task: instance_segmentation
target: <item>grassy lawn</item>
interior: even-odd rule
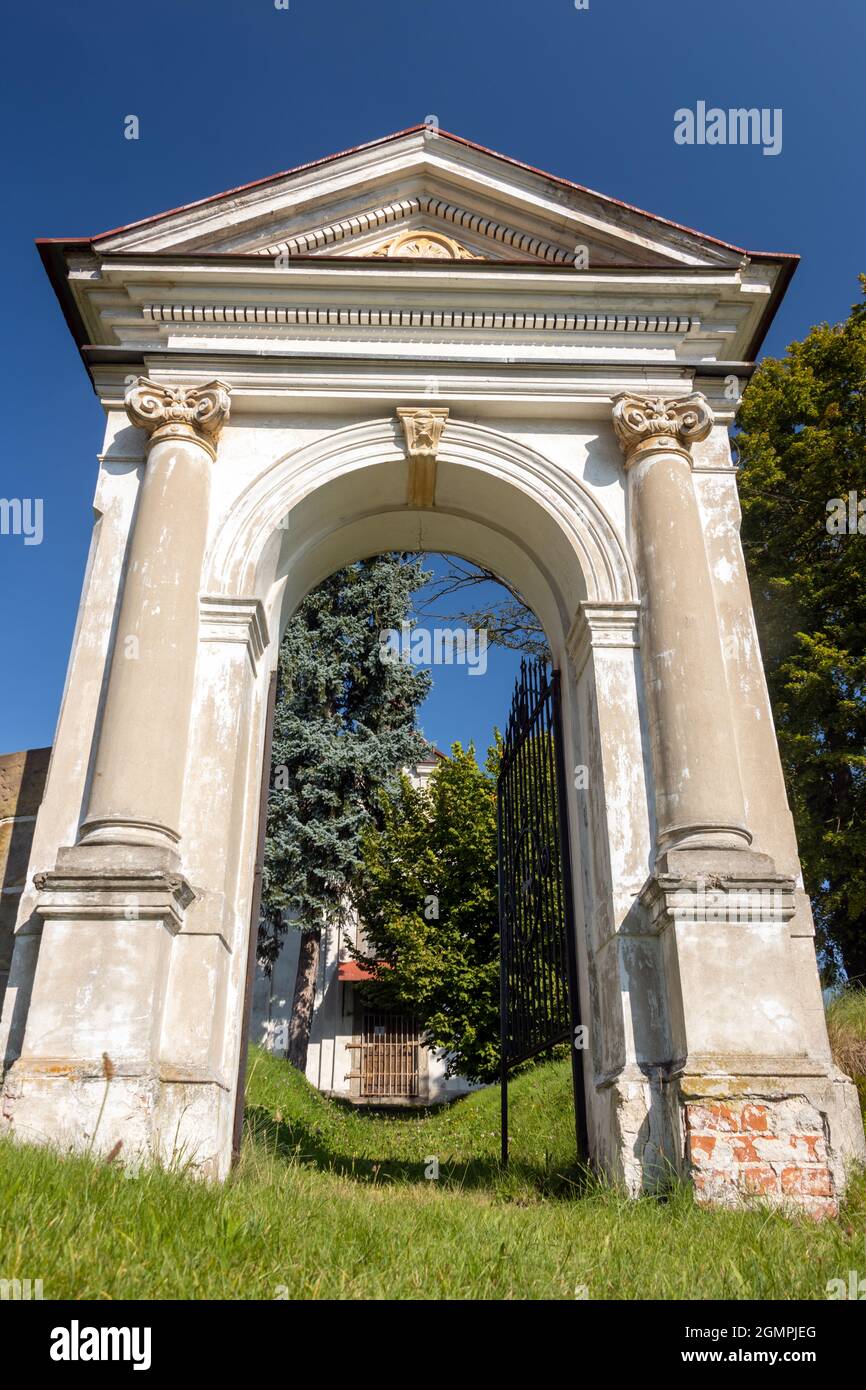
[[[826,1009],[828,1032],[835,1061],[839,1067],[856,1081],[861,1107],[866,1117],[866,987],[845,989],[831,1001]]]
[[[506,1177],[498,1171],[499,1090],[490,1087],[435,1113],[392,1116],[362,1113],[323,1098],[286,1064],[254,1048],[248,1087],[247,1131],[241,1163],[227,1185],[207,1186],[176,1173],[153,1171],[128,1177],[115,1165],[0,1143],[0,1278],[42,1279],[45,1298],[340,1298],[573,1299],[582,1284],[591,1298],[824,1298],[827,1280],[863,1267],[866,1226],[866,1180],[856,1181],[841,1221],[817,1224],[756,1209],[731,1213],[701,1211],[684,1189],[668,1199],[631,1202],[571,1171],[569,1063],[551,1062],[518,1076],[511,1089],[514,1164]],[[439,1158],[439,1181],[424,1178],[431,1156]]]

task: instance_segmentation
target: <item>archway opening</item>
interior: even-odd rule
[[[572,459],[550,438],[540,453],[535,436],[506,436],[480,424],[448,419],[440,438],[428,497],[420,502],[413,484],[413,464],[400,423],[392,418],[322,429],[321,420],[296,430],[292,450],[278,456],[231,497],[210,541],[203,574],[207,603],[248,632],[252,674],[235,670],[228,704],[216,652],[210,684],[214,717],[194,732],[193,746],[209,751],[215,733],[235,745],[225,803],[228,834],[216,846],[211,819],[190,802],[189,849],[225,887],[235,951],[223,1033],[227,1072],[239,1076],[245,980],[236,963],[254,960],[250,922],[255,876],[255,809],[260,796],[269,676],[275,671],[280,636],[306,596],[333,573],[368,556],[394,552],[457,555],[513,586],[536,616],[548,642],[552,669],[559,670],[566,765],[590,764],[592,787],[581,799],[570,775],[563,789],[572,828],[568,852],[574,888],[580,1000],[601,1053],[596,1061],[583,1052],[584,1070],[615,1067],[630,1043],[613,953],[606,949],[603,973],[595,971],[593,954],[609,940],[608,924],[619,909],[617,876],[625,883],[646,872],[649,850],[647,767],[638,693],[635,574],[625,545],[624,495],[620,460],[602,447],[585,460]],[[587,1086],[590,1153],[608,1162],[609,1098]],[[616,803],[632,804],[621,830],[612,835],[608,816]],[[242,1088],[232,1087],[230,1099],[237,1140]],[[661,1010],[652,1010],[635,1027],[652,1027]],[[610,753],[616,740],[627,743],[628,754]],[[237,743],[238,723],[251,732]],[[597,654],[595,630],[604,634]],[[593,486],[583,481],[591,465]]]
[[[571,1050],[579,1017],[575,931],[559,688],[544,628],[519,591],[488,570],[454,555],[390,554],[356,560],[313,588],[288,618],[280,648],[267,793],[267,833],[261,846],[264,888],[249,1009],[251,1040],[291,1062],[324,1096],[368,1110],[429,1110],[498,1080],[502,1097],[502,1160],[508,1159],[505,1095],[509,1074]],[[581,1056],[572,1066],[581,1156],[586,1157]]]

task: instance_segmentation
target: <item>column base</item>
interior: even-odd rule
[[[158,1071],[125,1069],[105,1059],[21,1058],[8,1070],[0,1099],[0,1133],[23,1143],[46,1145],[61,1154],[84,1153],[111,1158],[130,1172],[155,1164],[207,1178],[224,1178],[227,1174],[230,1159],[216,1139],[224,1127],[229,1088],[217,1077],[171,1076]]]
[[[2,1093],[2,1131],[24,1142],[43,1143],[60,1150],[111,1155],[124,1165],[158,1162],[211,1176],[225,1176],[229,1150],[224,1138],[231,1090],[224,1078],[207,1069],[169,1067],[160,1054],[172,946],[195,894],[178,868],[175,852],[145,845],[77,845],[59,850],[55,870],[36,875],[37,915],[42,921],[42,943],[21,1051],[6,1071]]]
[[[648,929],[658,935],[663,956],[673,1060],[663,1069],[666,1092],[673,1095],[676,1170],[694,1184],[698,1202],[730,1207],[754,1200],[820,1217],[837,1214],[851,1164],[866,1160],[866,1147],[855,1086],[833,1063],[820,1010],[819,981],[798,973],[789,927],[795,915],[794,880],[776,873],[772,858],[750,850],[675,849],[664,852],[640,895]]]
[[[159,850],[173,851],[179,843],[180,838],[177,832],[169,827],[157,822],[107,818],[86,821],[81,827],[80,846],[100,846],[104,845],[119,846],[152,847]]]
[[[35,875],[34,884],[40,893],[35,910],[43,920],[63,918],[66,908],[81,904],[104,909],[103,916],[110,917],[112,907],[126,905],[127,900],[139,896],[143,908],[164,914],[179,927],[185,910],[196,897],[180,870],[180,857],[174,847],[123,843],[80,843],[72,846],[58,848],[55,869]],[[125,911],[124,920],[134,920]]]
[[[752,844],[752,833],[743,825],[707,824],[691,825],[673,826],[659,832],[658,841],[660,855],[672,850],[731,851],[744,851]]]
[[[838,1214],[851,1164],[866,1158],[857,1091],[850,1079],[836,1069],[808,1075],[800,1058],[791,1060],[797,1069],[786,1075],[780,1059],[766,1059],[767,1074],[757,1075],[760,1059],[747,1059],[749,1074],[732,1069],[743,1062],[719,1060],[711,1071],[704,1059],[701,1071],[686,1070],[680,1078],[679,1087],[683,1130],[683,1172],[693,1183],[700,1204],[734,1207],[756,1199],[769,1206],[804,1212],[817,1219]]]

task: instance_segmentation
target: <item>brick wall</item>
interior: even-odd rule
[[[757,1098],[743,1102],[714,1100],[685,1105],[687,1152],[698,1201],[732,1205],[744,1195],[754,1195],[777,1205],[794,1204],[816,1217],[838,1214],[838,1204],[831,1175],[822,1118],[813,1105],[801,1096],[775,1100]]]
[[[0,999],[4,989],[11,959],[12,942],[21,889],[25,883],[37,812],[43,795],[51,748],[41,748],[0,755]]]

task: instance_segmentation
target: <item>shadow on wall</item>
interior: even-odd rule
[[[0,1006],[1,1010],[10,968],[15,925],[21,893],[25,885],[37,814],[43,796],[51,752],[50,746],[0,755]]]

